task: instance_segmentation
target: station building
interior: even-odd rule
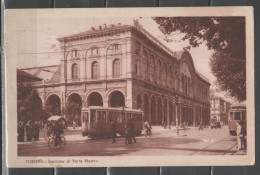
[[[109,107],[124,107],[143,110],[145,114],[145,120],[149,120],[154,125],[159,125],[164,121],[173,124],[180,124],[185,122],[191,125],[202,122],[204,125],[208,125],[210,121],[209,81],[195,69],[192,57],[187,50],[179,51],[173,51],[168,48],[144,29],[136,20],[132,25],[103,25],[98,28],[92,28],[84,32],[62,37],[57,39],[60,45],[60,64],[51,66],[26,68],[21,70],[43,79],[33,84],[38,90],[41,102],[43,106],[50,104],[59,105],[60,109],[63,109],[69,101],[73,101],[81,105],[86,107],[91,105]],[[180,100],[176,103],[176,97]]]

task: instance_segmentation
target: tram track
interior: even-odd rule
[[[207,148],[209,148],[222,142],[227,140],[227,139],[232,137],[233,136],[228,136],[220,140],[215,142],[212,144],[206,146],[200,149],[189,154],[190,155],[194,155],[195,154],[206,150],[207,152]],[[232,148],[238,144],[236,143],[234,144],[226,150],[225,151],[223,154],[224,155],[229,152]]]

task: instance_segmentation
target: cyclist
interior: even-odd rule
[[[53,126],[53,133],[55,140],[55,145],[53,146],[57,146],[60,141],[61,135],[63,132],[62,126],[57,122],[55,122]]]
[[[152,128],[149,122],[147,120],[144,124],[145,130],[146,130],[146,134],[149,135],[151,134],[151,130]]]

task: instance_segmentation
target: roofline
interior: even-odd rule
[[[59,67],[62,65],[60,64],[56,65],[53,65],[45,66],[31,67],[19,69],[21,70],[25,70],[34,69],[41,68],[54,67]]]

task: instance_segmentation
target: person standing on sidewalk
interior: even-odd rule
[[[202,122],[200,122],[199,127],[199,131],[202,130],[203,130],[203,126]]]
[[[111,124],[111,131],[112,139],[112,143],[115,143],[116,141],[115,137],[116,139],[116,133],[117,135],[116,130],[116,125],[114,121],[112,119]]]
[[[242,142],[243,136],[241,122],[239,121],[237,121],[237,131],[236,129],[237,137],[237,149],[240,150],[242,149]]]

